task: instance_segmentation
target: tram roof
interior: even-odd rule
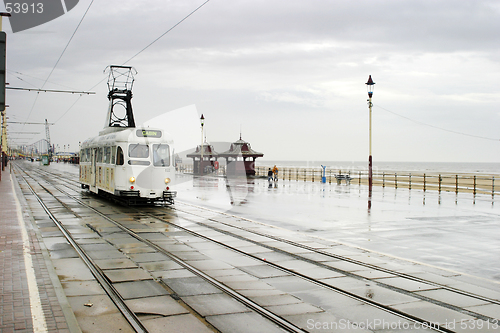
[[[172,144],[173,142],[171,135],[162,129],[154,128],[135,127],[133,128],[125,128],[109,133],[90,138],[84,141],[81,145],[82,148],[99,146],[104,145],[112,145],[117,142],[131,142],[136,143],[159,142]]]

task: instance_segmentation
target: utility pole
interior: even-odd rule
[[[6,165],[7,159],[7,147],[6,128],[5,101],[6,70],[6,34],[2,29],[2,19],[4,16],[9,17],[12,15],[10,13],[2,12],[0,15],[0,110],[2,118],[1,131],[0,154],[0,165],[1,163],[0,179],[1,181],[1,171],[3,171]]]
[[[45,119],[45,123],[46,137],[48,148],[48,150],[49,162],[52,156],[52,150],[50,137],[49,126],[49,122],[48,124],[47,119]]]

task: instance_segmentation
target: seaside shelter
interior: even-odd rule
[[[246,176],[251,176],[255,175],[255,162],[256,158],[265,156],[264,154],[256,151],[251,148],[250,143],[243,140],[242,141],[241,134],[239,139],[231,144],[230,149],[224,152],[219,154],[219,157],[226,158],[226,173],[229,175],[241,175],[246,174]]]
[[[220,155],[214,150],[213,146],[206,142],[202,145],[198,145],[193,153],[187,154],[186,156],[193,159],[193,175],[201,175],[213,172],[218,166],[217,160]],[[203,155],[203,161],[201,159]]]

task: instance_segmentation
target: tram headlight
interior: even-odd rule
[[[165,184],[166,184],[170,183],[171,179],[167,177],[166,179],[165,177]]]
[[[129,178],[129,182],[132,183],[134,183],[136,179],[135,180],[135,176],[134,178],[133,176]]]

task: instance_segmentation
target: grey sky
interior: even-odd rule
[[[439,161],[500,162],[500,120],[498,80],[500,69],[500,3],[496,1],[272,1],[211,0],[197,12],[127,64],[137,69],[133,103],[136,120],[142,122],[168,111],[194,104],[205,116],[208,141],[235,141],[242,126],[243,138],[270,160],[304,160],[365,161],[368,155],[368,109],[365,83],[370,73],[376,83],[373,101],[373,161]],[[103,69],[110,64],[122,64],[204,2],[187,0],[109,1],[96,0],[45,87],[55,89],[94,90],[96,95],[83,97],[70,109],[79,96],[62,94],[40,93],[35,104],[36,92],[7,91],[8,114],[11,120],[24,121],[32,109],[29,121],[48,120],[57,124],[50,128],[52,141],[62,147],[69,144],[72,150],[87,137],[96,135],[102,127],[107,108],[107,88],[104,79]],[[42,86],[91,1],[81,0],[75,8],[60,18],[23,32],[12,34],[8,21],[4,19],[4,30],[8,32],[7,81],[14,87]],[[41,130],[30,142],[41,139],[44,129],[26,126],[25,131]],[[8,129],[15,131],[21,128],[13,124]],[[470,135],[456,134],[435,127]]]

